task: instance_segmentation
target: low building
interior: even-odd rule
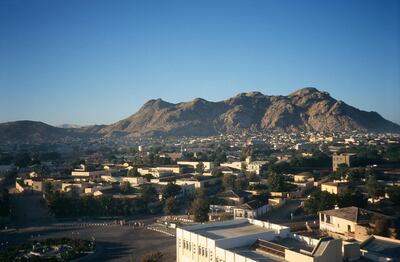
[[[106,174],[106,170],[95,170],[91,171],[81,170],[74,170],[71,172],[71,176],[76,177],[85,177],[97,179],[101,179],[101,176]]]
[[[334,173],[337,169],[338,169],[339,165],[344,164],[351,168],[352,164],[352,161],[354,157],[356,154],[346,153],[342,153],[344,154],[333,154],[332,159],[332,165]]]
[[[220,166],[224,167],[228,167],[232,169],[239,170],[241,170],[243,166],[243,162],[237,161],[235,162],[231,162],[221,163]]]
[[[225,200],[228,205],[236,205],[243,204],[246,198],[249,194],[245,192],[240,190],[233,189],[231,190],[227,190],[219,193],[215,196],[218,198]]]
[[[383,237],[372,235],[369,237],[360,244],[360,250],[362,256],[370,261],[374,261],[378,262],[383,261],[400,261],[400,240]]]
[[[312,174],[308,172],[304,172],[302,173],[296,174],[293,176],[294,182],[300,182],[300,183],[308,181],[308,179],[312,178]]]
[[[160,171],[165,172],[169,172],[175,174],[181,174],[182,172],[182,167],[181,167],[178,165],[165,165],[167,166],[162,166],[154,167],[154,169]]]
[[[142,177],[121,177],[121,182],[126,182],[130,183],[131,186],[137,186],[143,184],[147,183],[146,182],[144,178]]]
[[[339,196],[345,194],[348,188],[348,184],[347,183],[331,182],[321,183],[321,191],[327,191],[327,192],[332,194],[339,195]]]
[[[266,214],[270,209],[270,207],[265,203],[261,203],[261,202],[257,200],[253,200],[235,207],[234,208],[234,219],[248,218],[252,218],[254,219],[259,218]]]
[[[251,172],[256,174],[259,175],[264,171],[265,171],[266,166],[268,162],[266,161],[253,161],[246,163],[246,170],[247,172]]]
[[[391,224],[395,222],[393,217],[390,217],[379,213],[364,209],[352,206],[353,207],[349,207],[327,210],[319,212],[320,229],[334,236],[343,238],[344,239],[351,239],[364,240],[369,237],[375,226],[375,220],[380,219],[386,220],[390,231]]]
[[[203,188],[211,186],[214,184],[218,183],[221,179],[220,177],[204,176],[195,176],[197,177],[193,177],[176,179],[175,183],[178,185],[194,185],[195,188]]]
[[[202,163],[204,168],[204,171],[208,171],[213,169],[214,168],[214,164],[213,162],[201,161],[179,161],[176,163],[180,166],[189,166],[195,169],[197,168],[198,164]]]
[[[151,174],[152,176],[157,178],[169,176],[173,174],[180,174],[181,170],[180,168],[176,169],[172,167],[170,168],[164,167],[166,168],[158,167],[141,167],[136,170],[138,171],[140,175],[145,176],[143,175]]]
[[[225,221],[203,224],[176,229],[176,262],[254,262],[258,261],[269,262],[275,261],[312,262],[337,262],[342,261],[342,243],[341,239],[325,238],[318,240],[305,237],[300,237],[290,232],[290,228],[283,226],[253,219],[237,219]]]
[[[74,182],[63,182],[61,186],[61,191],[64,192],[74,192],[77,194],[82,194],[85,192],[85,188],[87,187],[86,183]]]
[[[287,200],[283,198],[269,198],[268,201],[268,205],[272,208],[270,209],[274,208],[277,208],[282,206],[285,205]]]
[[[31,187],[32,190],[35,191],[39,192],[43,192],[44,187],[44,183],[42,179],[38,179],[32,178],[30,179],[25,179],[24,182],[25,185]]]

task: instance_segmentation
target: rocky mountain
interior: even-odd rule
[[[378,113],[363,111],[332,98],[329,93],[320,91],[314,88],[304,88],[285,96],[268,96],[257,92],[241,93],[236,96],[220,102],[212,102],[199,98],[192,101],[175,104],[166,102],[160,99],[147,101],[138,112],[125,119],[99,129],[98,132],[106,136],[128,136],[132,137],[162,135],[169,136],[203,136],[224,133],[231,133],[245,130],[262,131],[272,130],[293,131],[305,130],[312,131],[323,131],[332,132],[343,131],[400,132],[400,126],[381,117]]]
[[[284,131],[318,131],[335,132],[356,130],[362,132],[391,132],[400,133],[400,126],[381,117],[378,113],[363,111],[332,98],[327,92],[323,92],[313,88],[304,88],[285,96],[270,96],[257,92],[242,93],[229,99],[217,102],[212,102],[199,98],[192,101],[174,104],[158,99],[149,101],[142,106],[139,111],[127,118],[110,125],[97,125],[78,128],[64,128],[54,127],[40,122],[26,121],[9,122],[0,124],[0,142],[28,142],[32,143],[73,138],[83,138],[96,136],[113,137],[168,136],[205,136],[226,133],[232,133],[244,131],[269,131],[273,130]]]

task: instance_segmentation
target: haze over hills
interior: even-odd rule
[[[270,131],[274,130],[287,131],[315,131],[332,132],[351,131],[356,130],[362,132],[391,132],[400,133],[400,126],[381,117],[378,113],[363,111],[332,98],[327,92],[323,92],[313,88],[303,88],[285,96],[270,96],[257,92],[242,93],[223,101],[213,102],[198,98],[191,101],[174,104],[158,99],[149,101],[142,106],[139,111],[127,118],[110,125],[100,125],[77,128],[58,128],[40,122],[26,121],[11,122],[0,124],[0,138],[4,141],[41,141],[71,137],[99,136],[112,137],[169,136],[205,136],[223,133],[234,133],[246,130],[253,131]]]

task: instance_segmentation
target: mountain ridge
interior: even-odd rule
[[[274,130],[283,131],[309,131],[332,132],[352,131],[369,132],[385,132],[400,133],[400,126],[384,118],[374,111],[369,112],[358,109],[331,97],[329,93],[312,87],[307,87],[295,91],[286,96],[281,95],[275,96],[263,94],[257,91],[240,93],[230,98],[216,102],[208,101],[202,98],[196,98],[190,101],[177,103],[170,103],[159,98],[149,100],[135,113],[126,118],[109,125],[96,125],[77,128],[61,128],[34,121],[23,121],[9,122],[0,124],[0,139],[16,142],[21,141],[34,141],[63,139],[67,137],[88,137],[92,136],[115,137],[127,137],[134,138],[143,136],[147,137],[156,136],[205,136],[246,131],[254,131],[265,132]]]
[[[331,97],[329,93],[310,87],[297,90],[286,96],[269,96],[256,91],[241,93],[235,96],[221,101],[213,102],[201,98],[197,98],[187,102],[173,103],[167,102],[161,99],[150,100],[141,107],[137,112],[126,118],[99,130],[104,136],[113,136],[114,132],[119,135],[125,135],[133,137],[159,135],[171,135],[202,136],[225,133],[239,132],[243,130],[265,131],[270,130],[289,130],[326,131],[330,132],[347,131],[400,132],[400,126],[385,119],[375,112],[369,112],[358,109]]]

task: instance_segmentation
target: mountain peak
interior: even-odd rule
[[[299,89],[294,92],[290,94],[289,93],[289,97],[298,96],[303,96],[315,93],[323,93],[316,88],[312,87],[306,87],[304,88]]]
[[[202,98],[196,98],[192,101],[195,103],[199,103],[202,102],[200,103],[208,102],[208,101]]]
[[[260,92],[256,91],[252,91],[250,92],[246,92],[240,93],[236,96],[239,97],[252,97],[265,96]]]
[[[173,105],[174,104],[165,101],[160,98],[156,99],[152,99],[146,102],[142,107],[143,108],[149,108],[149,107],[157,109],[168,107]]]

